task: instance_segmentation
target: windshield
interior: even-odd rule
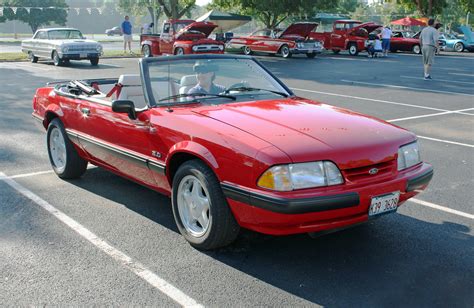
[[[206,104],[225,104],[237,101],[260,100],[275,98],[280,98],[292,95],[274,78],[254,60],[242,58],[211,58],[207,57],[199,58],[194,57],[193,59],[179,59],[167,61],[150,61],[144,69],[148,68],[149,81],[147,89],[152,105],[174,104],[200,102]]]
[[[184,28],[192,23],[192,21],[187,21],[189,22],[181,22],[173,24],[173,26],[175,33],[179,32],[180,31]]]
[[[53,40],[68,39],[83,39],[82,33],[78,30],[54,30],[48,32],[49,38],[49,39]]]

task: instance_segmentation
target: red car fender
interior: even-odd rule
[[[185,54],[188,54],[193,53],[192,50],[192,44],[187,43],[182,41],[177,41],[179,42],[175,42],[173,46],[173,53],[174,55],[177,48],[181,48],[183,49]]]
[[[214,157],[209,150],[202,145],[196,142],[192,141],[182,141],[171,147],[166,159],[165,164],[166,164],[167,176],[170,184],[172,182],[171,174],[169,170],[171,170],[170,166],[173,159],[177,154],[184,153],[190,154],[196,156],[206,163],[212,169],[218,169],[219,165]]]

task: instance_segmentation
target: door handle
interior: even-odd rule
[[[81,108],[81,111],[83,115],[89,116],[90,114],[90,109],[88,108]]]

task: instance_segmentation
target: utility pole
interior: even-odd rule
[[[469,22],[470,12],[468,12],[466,18],[466,26],[469,26]]]

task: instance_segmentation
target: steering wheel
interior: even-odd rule
[[[246,81],[242,80],[241,82],[233,84],[230,86],[226,88],[226,91],[230,89],[234,88],[249,87],[251,85]]]

